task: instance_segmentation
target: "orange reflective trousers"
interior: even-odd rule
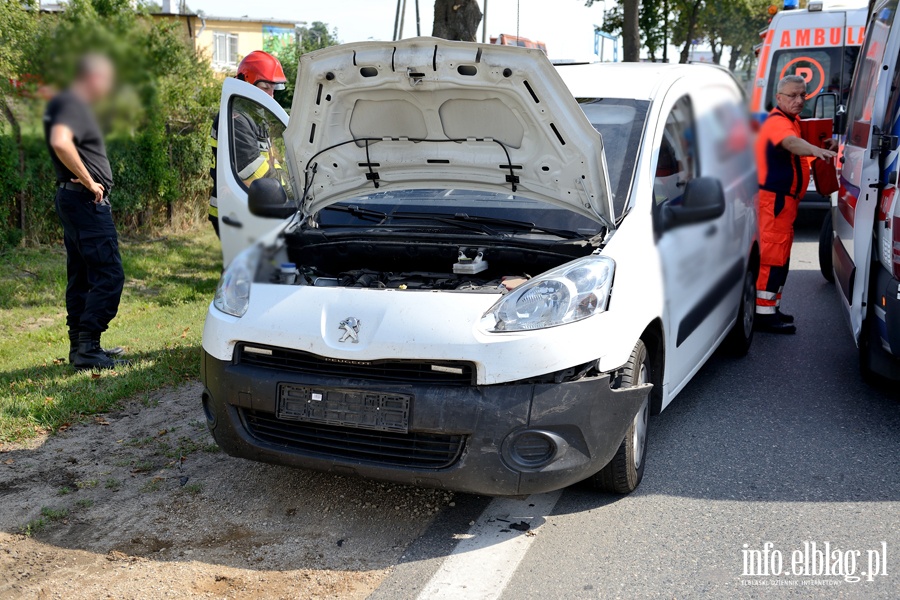
[[[756,314],[774,314],[780,305],[782,290],[788,274],[791,249],[794,237],[794,224],[798,211],[799,199],[785,194],[779,194],[764,190],[759,191],[760,259],[760,270],[757,282]]]

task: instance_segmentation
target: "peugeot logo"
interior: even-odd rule
[[[339,340],[339,342],[345,342],[349,341],[355,344],[359,342],[359,332],[361,323],[357,318],[349,317],[340,322],[339,329],[343,331],[343,334]]]

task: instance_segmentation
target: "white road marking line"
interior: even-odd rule
[[[418,600],[493,600],[499,598],[514,573],[536,537],[509,527],[523,521],[530,525],[530,530],[538,528],[552,511],[561,495],[561,490],[520,499],[499,498],[492,501],[468,532],[469,537],[463,539],[446,559],[418,596]]]

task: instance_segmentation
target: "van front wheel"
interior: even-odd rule
[[[754,327],[756,295],[756,276],[751,269],[745,273],[737,319],[732,329],[727,336],[725,344],[727,348],[732,354],[742,357],[747,355],[752,344],[754,332]]]
[[[627,494],[635,490],[642,479],[646,462],[649,409],[649,394],[639,409],[615,455],[607,465],[590,479],[590,483],[595,489],[620,494]],[[635,387],[651,382],[651,363],[648,351],[643,341],[639,340],[633,350],[630,357],[623,370],[620,387]]]

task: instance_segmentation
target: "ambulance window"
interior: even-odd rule
[[[884,54],[896,9],[896,2],[889,4],[873,15],[874,19],[868,28],[860,62],[854,77],[848,112],[847,131],[847,143],[853,146],[867,148],[869,141],[878,77],[885,58]]]
[[[687,182],[697,176],[698,167],[695,126],[691,102],[687,95],[677,101],[667,119],[657,157],[654,178],[654,196],[657,205],[667,202],[676,203],[680,202]]]
[[[856,65],[860,51],[860,46],[845,46],[843,50],[843,60],[841,82],[841,90],[839,94],[839,104],[846,106],[848,102],[853,74],[854,69]]]
[[[234,97],[231,103],[231,121],[228,126],[232,170],[236,178],[245,189],[254,181],[261,178],[274,178],[279,180],[285,189],[289,198],[294,199],[286,164],[284,134],[285,127],[277,117],[267,109],[253,101],[242,97]]]
[[[800,75],[807,83],[807,93],[810,98],[800,116],[804,118],[812,116],[813,104],[812,97],[822,92],[833,92],[841,95],[850,81],[842,82],[844,60],[843,55],[845,49],[838,47],[813,50],[809,48],[777,51],[773,56],[773,67],[770,71],[770,80],[768,86],[767,110],[772,110],[776,104],[777,83],[786,75]]]

